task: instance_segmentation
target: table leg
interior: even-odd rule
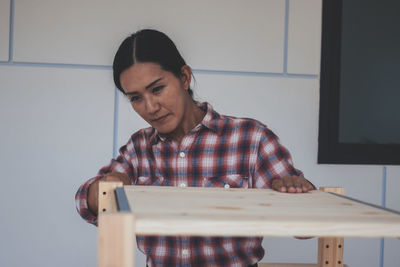
[[[133,214],[126,212],[118,212],[115,194],[115,189],[120,186],[123,186],[121,182],[100,182],[99,188],[98,233],[98,267],[133,267],[135,260],[136,243],[135,232],[135,220]]]
[[[344,239],[339,237],[328,237],[324,238],[318,238],[318,267],[343,267],[343,255]],[[324,192],[331,192],[339,194],[344,195],[344,188],[336,187],[321,187],[320,190]]]
[[[131,213],[123,212],[118,213],[103,213],[99,215],[98,240],[98,267],[133,267],[134,265],[136,246],[136,241],[134,231],[134,217]]]

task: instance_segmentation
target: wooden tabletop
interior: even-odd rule
[[[186,188],[159,186],[124,186],[124,191],[131,210],[135,217],[136,223],[136,234],[151,235],[191,235],[214,236],[311,236],[327,237],[331,236],[354,237],[400,237],[400,214],[370,206],[360,202],[320,191],[298,194],[281,193],[267,189],[236,189],[191,187]]]

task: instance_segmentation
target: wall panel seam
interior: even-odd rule
[[[105,65],[95,65],[77,64],[57,63],[50,63],[30,62],[15,62],[17,61],[9,62],[4,62],[0,61],[0,65],[18,66],[27,67],[34,67],[55,68],[66,68],[71,69],[69,68],[76,69],[100,69],[111,70],[112,68],[111,66]]]
[[[283,73],[286,74],[287,74],[288,55],[288,40],[289,22],[289,4],[290,4],[289,0],[285,0],[285,11],[284,34],[284,46],[283,51],[284,49],[283,56]]]
[[[235,71],[213,70],[192,69],[193,73],[204,74],[220,75],[241,76],[249,76],[270,77],[293,78],[318,79],[320,75],[308,74],[299,74],[279,73],[257,72]],[[112,70],[112,66],[104,65],[96,65],[74,64],[55,63],[21,62],[10,62],[0,61],[0,66],[11,66],[34,67],[54,68],[79,69],[93,69]]]
[[[12,62],[13,60],[13,50],[14,32],[14,0],[10,0],[10,7],[9,26],[9,57],[8,62]]]

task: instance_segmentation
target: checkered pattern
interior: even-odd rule
[[[208,103],[204,103],[199,106],[207,112],[201,123],[185,136],[179,143],[157,133],[155,129],[150,127],[139,131],[132,135],[128,143],[120,149],[120,155],[108,165],[102,168],[96,177],[92,178],[80,187],[76,195],[76,203],[79,214],[88,222],[97,225],[97,217],[88,209],[87,200],[88,187],[95,181],[101,178],[107,173],[115,171],[127,174],[135,185],[154,186],[183,186],[249,188],[269,188],[272,179],[290,175],[302,176],[301,172],[293,167],[289,152],[280,144],[277,136],[264,125],[257,121],[250,119],[244,119],[220,115]],[[264,250],[261,245],[262,238],[231,237],[197,237],[137,236],[138,248],[147,255],[147,263],[149,267],[156,266],[246,266],[259,261],[264,255]]]

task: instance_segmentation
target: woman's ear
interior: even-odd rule
[[[181,81],[183,85],[185,90],[188,90],[190,86],[192,74],[191,68],[187,65],[184,65],[181,69]]]

